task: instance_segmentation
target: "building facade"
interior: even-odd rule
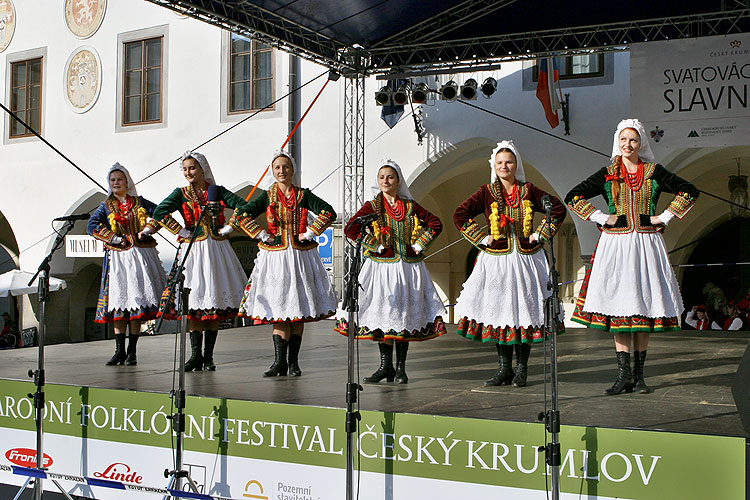
[[[0,201],[0,273],[13,268],[33,271],[52,248],[54,217],[93,210],[105,197],[107,167],[117,161],[129,168],[141,195],[157,203],[184,182],[178,160],[184,150],[196,148],[207,156],[218,183],[246,197],[296,120],[325,83],[327,69],[308,62],[296,63],[290,55],[145,2],[119,0],[79,2],[61,2],[53,9],[43,0],[0,0],[6,15],[0,69],[3,101],[78,166],[80,171],[5,114],[0,149],[3,186]],[[559,59],[568,78],[561,80],[562,92],[570,96],[570,135],[565,137],[562,125],[551,130],[537,98],[533,62],[511,62],[492,72],[422,78],[433,89],[450,80],[496,78],[498,91],[490,98],[472,102],[492,114],[458,102],[431,100],[413,110],[422,117],[427,136],[418,144],[410,107],[392,129],[385,124],[372,97],[383,80],[366,79],[365,185],[375,184],[377,161],[388,156],[401,165],[414,198],[442,219],[445,229],[429,250],[428,266],[445,303],[454,303],[473,259],[472,248],[452,225],[453,209],[490,177],[488,158],[497,140],[513,139],[521,152],[528,180],[561,198],[575,184],[606,164],[616,123],[630,114],[630,60],[627,52]],[[342,211],[343,79],[330,82],[295,135],[299,182]],[[101,272],[101,258],[72,258],[59,251],[52,262],[52,275],[67,280],[68,288],[52,294],[47,325],[50,342],[63,342],[101,338],[105,333],[92,323]],[[727,178],[737,170],[734,158],[750,157],[748,146],[657,151],[657,158],[670,170],[713,193],[727,196]],[[563,282],[580,278],[599,234],[592,225],[569,217],[558,234],[557,255]],[[725,203],[704,196],[685,221],[675,221],[665,234],[668,249],[676,249],[708,234],[735,218]],[[35,295],[17,301],[23,328],[38,325]],[[164,231],[158,248],[166,269],[175,256],[175,239]],[[253,245],[237,235],[234,245],[247,267],[252,264]],[[673,264],[688,263],[695,245],[671,254]],[[563,287],[563,296],[570,306],[578,289],[573,282]],[[284,96],[295,86],[307,83],[298,94],[298,105]],[[78,222],[71,234],[85,234],[85,224]],[[334,254],[340,256],[341,238],[338,229]],[[0,303],[0,309],[16,308],[12,299]],[[340,261],[333,272],[341,275]]]

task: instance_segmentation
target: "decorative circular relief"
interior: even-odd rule
[[[64,12],[66,25],[72,33],[77,37],[83,39],[90,37],[98,30],[102,23],[105,13],[107,0],[65,0]]]
[[[91,109],[98,99],[101,87],[101,62],[98,54],[94,48],[89,46],[83,46],[75,50],[66,61],[64,80],[66,99],[75,113],[83,113]]]
[[[15,27],[15,9],[12,0],[0,0],[0,52],[3,52],[8,46],[13,38]]]

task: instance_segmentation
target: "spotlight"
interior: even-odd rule
[[[481,87],[481,91],[485,98],[488,98],[496,92],[497,88],[497,82],[493,77],[489,77],[484,80]]]
[[[477,96],[477,87],[478,85],[476,80],[470,77],[461,87],[461,98],[464,100],[476,100]]]
[[[411,99],[413,103],[418,104],[424,104],[427,100],[427,95],[429,90],[427,85],[424,83],[418,83],[412,91]]]
[[[447,101],[455,101],[457,98],[459,89],[458,85],[455,81],[451,80],[442,86],[440,90],[441,99]]]
[[[380,90],[375,93],[375,101],[377,106],[385,106],[391,103],[392,92],[388,86],[383,86]]]
[[[399,87],[397,91],[392,94],[393,104],[397,105],[402,106],[408,103],[408,90],[407,85],[404,84]]]

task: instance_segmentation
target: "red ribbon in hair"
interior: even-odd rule
[[[605,176],[605,181],[616,181],[620,179],[620,177],[616,174],[608,174],[606,175]]]
[[[513,218],[511,218],[504,214],[500,214],[498,224],[500,228],[505,228],[506,226],[511,224],[515,222]]]

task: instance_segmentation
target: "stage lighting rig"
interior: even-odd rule
[[[459,89],[458,85],[455,81],[451,80],[442,86],[439,91],[440,93],[441,99],[450,102],[455,101],[458,97]]]
[[[471,78],[464,82],[460,90],[462,100],[476,100],[477,96],[477,90],[478,84],[476,80]]]
[[[392,93],[391,89],[387,86],[383,86],[382,88],[375,93],[375,102],[377,106],[385,106],[391,104],[392,98]]]
[[[391,97],[393,104],[401,106],[408,104],[409,100],[409,95],[408,88],[406,84],[399,87],[395,92],[393,92]]]
[[[489,77],[483,81],[481,88],[482,93],[485,98],[489,98],[496,92],[497,88],[497,82],[495,78]]]
[[[412,102],[415,104],[422,104],[426,103],[428,96],[429,89],[426,83],[420,83],[413,87],[411,95]]]

